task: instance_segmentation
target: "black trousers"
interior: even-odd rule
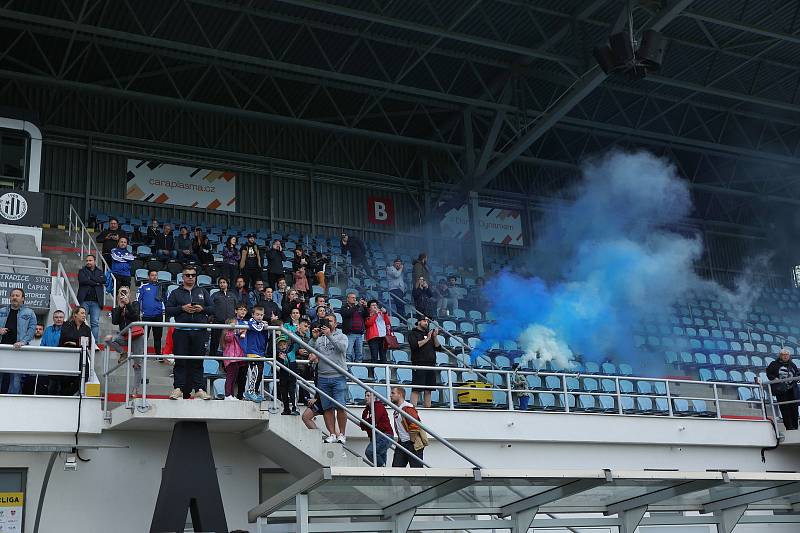
[[[279,372],[279,381],[278,386],[279,398],[283,404],[284,412],[289,412],[292,408],[296,409],[296,395],[295,391],[296,387],[296,377],[281,369]],[[297,362],[290,362],[285,365],[297,374],[298,371]]]
[[[799,404],[793,403],[794,404],[779,405],[779,407],[783,421],[786,430],[794,430],[798,429],[798,410]],[[776,394],[779,403],[780,402],[796,400],[794,389],[784,394]]]
[[[163,332],[163,327],[148,327],[148,331],[151,331],[153,335],[153,342],[154,350],[157,355],[161,355],[162,340]],[[163,322],[163,317],[159,315],[157,316],[143,316],[141,321],[154,322]],[[145,343],[148,341],[145,339]]]
[[[250,289],[254,289],[256,281],[263,281],[262,270],[257,267],[252,268],[250,267],[245,267],[245,269],[241,271],[241,275],[244,277],[247,282]]]
[[[192,390],[206,389],[203,380],[203,361],[199,359],[195,360],[180,359],[176,358],[174,369],[174,387],[182,390],[186,399]],[[173,334],[173,351],[175,355],[205,356],[205,345],[208,335],[206,330],[176,330]]]
[[[374,364],[383,363],[387,362],[386,353],[385,342],[384,337],[376,337],[367,341],[370,352],[370,356],[371,358],[370,362]]]
[[[392,467],[404,467],[409,466],[412,468],[422,468],[422,463],[418,460],[399,450],[395,450],[392,463]],[[414,448],[412,441],[399,442],[398,440],[397,446],[401,446],[419,459],[423,459],[424,448],[417,451]]]
[[[269,287],[275,289],[279,280],[282,279],[286,279],[285,273],[276,273],[268,272],[268,281]]]
[[[210,342],[209,349],[209,355],[214,356],[218,355],[218,351],[220,342],[222,335],[226,330],[218,329],[212,329],[211,332]]]

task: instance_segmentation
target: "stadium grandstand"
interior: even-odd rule
[[[449,532],[790,533],[800,529],[800,369],[800,256],[797,252],[800,156],[800,4],[784,0],[181,0],[8,0],[0,5],[0,467],[0,533],[213,531],[219,533]]]

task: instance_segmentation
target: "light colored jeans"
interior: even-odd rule
[[[100,319],[102,311],[101,304],[94,301],[85,301],[81,304],[86,310],[90,317],[90,326],[95,343],[99,343],[101,339],[99,335],[99,331]]]
[[[363,359],[363,335],[361,334],[347,333],[348,345],[346,356],[347,361],[360,363]]]

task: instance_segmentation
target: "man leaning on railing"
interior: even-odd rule
[[[25,296],[23,289],[15,288],[10,291],[10,305],[0,309],[0,344],[11,345],[16,349],[29,344],[34,337],[37,321],[34,311],[23,305]],[[22,373],[0,373],[0,392],[6,392],[10,394],[21,394]]]

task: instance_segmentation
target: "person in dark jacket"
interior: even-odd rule
[[[283,299],[282,304],[282,312],[281,319],[285,322],[290,319],[291,311],[294,309],[298,309],[301,316],[306,315],[306,306],[304,301],[297,290],[291,289]]]
[[[213,249],[209,237],[201,232],[200,236],[195,238],[193,241],[193,250],[199,263],[203,265],[209,265],[214,263]]]
[[[441,347],[437,336],[438,329],[429,330],[429,321],[427,317],[423,317],[418,320],[416,326],[408,334],[407,338],[411,353],[411,365],[416,366],[436,366],[436,349]],[[436,370],[420,369],[412,371],[412,384],[421,387],[429,387],[436,386]],[[432,389],[426,388],[413,388],[411,396],[411,404],[417,406],[420,390],[423,394],[423,400],[425,408],[431,408]]]
[[[111,256],[111,252],[117,245],[118,240],[123,237],[128,238],[128,234],[120,228],[119,221],[115,218],[111,218],[109,221],[109,227],[98,234],[96,240],[98,243],[102,243],[102,254],[106,264],[110,267],[112,263]]]
[[[163,301],[162,286],[158,280],[158,271],[154,269],[149,269],[148,274],[148,281],[139,286],[136,299],[139,303],[142,316],[142,321],[151,322],[164,322],[164,305]],[[161,355],[163,328],[154,326],[148,328],[148,335],[152,330],[154,351],[156,355]],[[144,339],[145,343],[148,339]]]
[[[223,261],[223,274],[228,280],[235,281],[239,273],[239,263],[241,256],[240,252],[237,246],[238,240],[236,236],[229,236],[222,251]]]
[[[176,322],[203,324],[208,323],[208,316],[213,314],[213,308],[207,290],[196,286],[197,270],[192,266],[184,266],[182,273],[183,285],[171,291],[164,308],[168,317],[174,317]],[[174,369],[174,389],[169,398],[176,400],[187,398],[209,400],[210,396],[204,389],[202,360],[198,359],[189,360],[176,358]],[[205,344],[208,337],[208,330],[192,328],[185,329],[176,327],[172,336],[174,355],[205,356]]]
[[[430,285],[432,280],[427,264],[428,260],[427,254],[423,252],[419,254],[418,258],[412,262],[412,278],[416,285],[416,281],[421,277],[424,278],[428,285]]]
[[[91,254],[86,256],[86,264],[78,273],[78,278],[79,286],[77,296],[79,304],[87,311],[90,317],[91,328],[92,334],[97,343],[99,339],[99,329],[100,319],[104,298],[105,279],[104,274],[101,269],[97,266],[95,256]]]
[[[788,349],[784,348],[779,352],[778,358],[770,363],[765,370],[769,381],[800,377],[800,372],[791,358],[791,354]],[[798,380],[793,382],[777,383],[771,385],[771,390],[779,402],[786,402],[800,399],[798,388]],[[787,430],[798,430],[798,403],[779,405],[779,407],[784,425]]]
[[[328,289],[326,275],[326,265],[328,264],[329,260],[328,256],[318,251],[312,251],[310,255],[312,267],[310,270],[312,271],[315,278],[316,284],[320,286],[327,295]]]
[[[368,277],[372,277],[370,271],[367,261],[367,252],[365,244],[361,240],[354,236],[350,236],[344,232],[341,235],[341,246],[342,254],[347,254],[349,251],[351,258],[351,263],[354,267],[358,267],[364,270]]]
[[[276,239],[272,243],[270,248],[265,255],[265,259],[267,263],[268,283],[268,287],[276,288],[277,284],[280,279],[285,279],[285,274],[283,265],[284,257],[283,247],[281,241]]]
[[[181,227],[179,235],[175,240],[175,248],[177,251],[177,256],[178,260],[185,264],[193,261],[197,261],[197,258],[193,251],[192,240],[186,227]]]
[[[393,432],[388,413],[384,404],[371,393],[368,390],[365,394],[366,406],[362,413],[360,426],[367,434],[370,439],[370,441],[365,450],[364,457],[371,461],[376,460],[373,466],[382,467],[386,466],[387,452],[393,436]],[[384,435],[378,434],[374,434],[370,425],[374,425]],[[374,404],[375,420],[372,420],[372,414]]]
[[[299,271],[304,266],[309,289],[313,286],[315,281],[313,261],[309,255],[305,253],[304,249],[298,246],[295,250],[293,259],[292,260],[292,271],[295,272]]]
[[[273,291],[271,287],[266,287],[263,292],[260,304],[264,309],[264,314],[265,320],[271,323],[275,320],[279,320],[282,315],[282,309],[273,299]]]
[[[224,277],[220,277],[218,281],[219,291],[215,292],[211,297],[211,303],[213,308],[212,323],[221,324],[225,324],[227,320],[235,318],[235,310],[237,303],[236,295],[230,290],[228,280]],[[220,339],[226,330],[212,328],[209,355],[217,355],[219,348]]]
[[[367,306],[367,302],[363,298],[357,302],[355,293],[348,293],[345,301],[340,311],[342,318],[342,332],[348,337],[347,361],[352,362],[362,362],[363,358],[363,335],[366,329],[366,320],[368,315]]]
[[[83,307],[79,306],[73,309],[70,319],[62,327],[59,346],[72,348],[81,347],[81,337],[88,337],[91,346],[91,331],[86,322],[87,313]],[[80,388],[80,378],[71,376],[51,376],[48,391],[50,395],[74,396]]]
[[[419,318],[423,316],[434,317],[436,312],[436,302],[434,294],[425,278],[421,276],[415,280],[415,287],[412,292],[412,296],[418,317]]]
[[[232,290],[236,298],[238,303],[243,304],[246,306],[248,305],[248,294],[246,278],[240,275],[235,278],[235,284]]]
[[[177,256],[177,251],[175,245],[175,238],[172,232],[172,228],[170,224],[165,224],[163,228],[163,232],[158,234],[155,240],[156,256],[163,261],[166,261],[170,259],[175,259]]]
[[[145,243],[149,246],[154,246],[156,242],[158,237],[161,233],[158,221],[155,219],[153,219],[150,226],[148,226],[146,233],[145,239]]]
[[[240,269],[241,273],[248,282],[248,288],[254,288],[256,281],[263,279],[262,272],[261,252],[255,241],[255,235],[251,234],[247,236],[247,242],[241,247],[240,254]]]

